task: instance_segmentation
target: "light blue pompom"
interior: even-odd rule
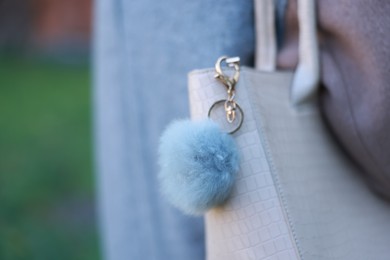
[[[196,215],[204,213],[207,210],[224,202],[230,194],[239,166],[238,151],[235,142],[231,136],[221,131],[217,124],[210,120],[195,122],[187,120],[173,122],[162,135],[159,150],[159,161],[161,169],[159,176],[162,192],[172,204],[186,213]]]

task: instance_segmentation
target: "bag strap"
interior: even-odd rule
[[[294,105],[297,105],[308,102],[315,99],[318,87],[320,73],[319,72],[320,67],[319,64],[319,56],[316,25],[315,0],[298,0],[298,8],[299,28],[300,32],[299,37],[299,62],[294,77],[291,90],[291,100]]]
[[[266,71],[274,71],[276,67],[276,57],[277,49],[276,45],[275,24],[275,9],[274,0],[255,0],[254,5],[255,5],[256,39],[256,54],[255,65],[256,69]]]
[[[316,26],[315,0],[298,0],[299,40],[299,62],[295,72],[291,88],[291,100],[294,105],[303,104],[315,99],[318,87],[319,79],[319,56]],[[273,0],[255,0],[256,20],[256,68],[260,70],[271,71],[275,70],[276,58],[276,45],[275,22],[275,8]]]

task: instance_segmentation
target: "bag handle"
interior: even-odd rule
[[[256,69],[264,71],[274,71],[276,67],[276,56],[277,50],[276,45],[275,22],[275,9],[274,0],[255,0],[254,5],[255,5],[256,39],[256,52],[255,65]]]
[[[303,104],[315,99],[318,87],[319,79],[319,56],[316,25],[315,0],[298,0],[299,40],[299,62],[295,72],[291,88],[291,100],[294,105]],[[275,70],[276,58],[276,46],[274,0],[255,0],[256,20],[256,68],[261,70],[270,71]]]

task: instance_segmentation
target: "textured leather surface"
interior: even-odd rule
[[[279,197],[272,177],[270,168],[261,141],[253,111],[250,102],[250,95],[243,83],[242,77],[237,85],[236,102],[242,107],[245,117],[241,129],[234,136],[241,153],[241,166],[231,198],[224,206],[206,213],[206,245],[207,259],[298,259],[291,233],[288,226],[288,222],[284,215]],[[226,88],[214,79],[214,70],[196,71],[189,75],[189,90],[191,115],[194,120],[205,118],[210,107],[215,101],[226,98]]]
[[[293,74],[289,72],[277,72],[267,73],[244,68],[237,89],[237,101],[244,110],[245,118],[243,126],[234,136],[241,151],[242,161],[238,179],[231,197],[224,206],[212,210],[206,214],[207,258],[211,260],[218,259],[390,259],[390,205],[380,200],[371,193],[360,179],[358,172],[339,149],[329,134],[323,123],[315,105],[296,108],[290,105],[289,90]],[[189,84],[191,111],[193,119],[205,118],[212,102],[225,97],[225,89],[213,78],[214,70],[203,70],[190,73]]]

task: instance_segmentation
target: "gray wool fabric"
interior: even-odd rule
[[[164,1],[140,0],[124,1],[118,0],[97,0],[96,5],[95,26],[94,81],[95,141],[99,209],[104,259],[114,260],[127,259],[181,259],[204,259],[204,230],[202,218],[187,217],[171,207],[160,195],[156,176],[158,171],[157,160],[157,150],[160,134],[172,119],[188,117],[187,74],[190,70],[201,68],[212,67],[219,55],[240,55],[243,64],[249,65],[253,63],[254,42],[253,0],[239,1],[234,0],[216,1],[201,0],[195,1],[168,0]]]

